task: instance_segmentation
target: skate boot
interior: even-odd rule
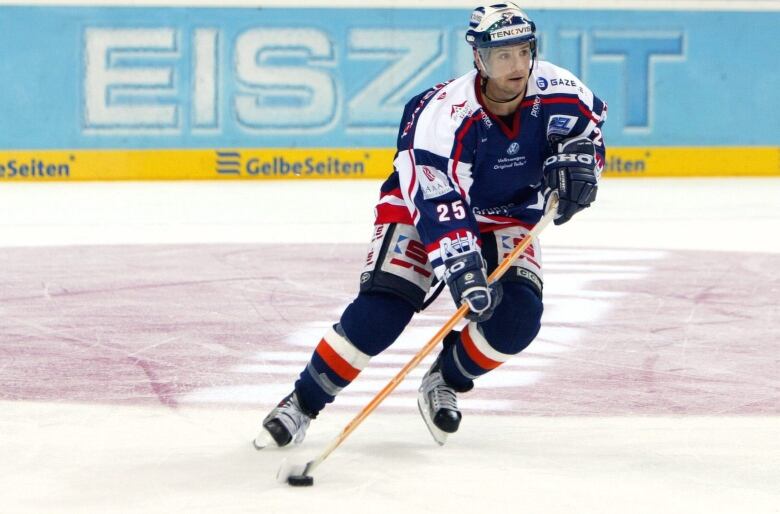
[[[457,432],[461,419],[461,414],[457,406],[456,390],[445,382],[440,369],[440,356],[424,376],[418,392],[418,408],[434,440],[440,445],[445,444],[448,434]]]
[[[292,392],[281,401],[264,419],[260,432],[253,442],[254,447],[259,450],[265,447],[272,442],[279,447],[284,447],[291,443],[298,444],[302,442],[312,417],[301,405],[296,392]]]

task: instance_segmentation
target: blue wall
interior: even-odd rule
[[[471,68],[470,50],[462,38],[469,10],[171,8],[67,7],[0,7],[0,149],[275,147],[392,147],[402,106],[409,97],[432,84],[458,75]],[[611,146],[659,146],[780,145],[778,42],[779,13],[530,10],[540,30],[541,57],[573,70],[610,106],[605,136]]]

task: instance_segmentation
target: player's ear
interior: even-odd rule
[[[476,48],[472,48],[473,54],[474,65],[477,69],[479,73],[482,77],[486,77],[486,72],[484,68],[484,65],[480,57]]]

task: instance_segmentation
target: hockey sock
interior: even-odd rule
[[[442,374],[446,382],[458,391],[466,391],[473,387],[473,380],[497,367],[528,346],[538,334],[543,307],[538,295],[523,283],[509,282],[504,285],[504,299],[488,321],[478,324],[472,322],[467,325],[454,345],[449,348],[445,345],[442,357]]]
[[[352,382],[373,356],[379,354],[393,343],[401,333],[413,316],[415,310],[410,303],[399,297],[391,294],[361,293],[345,310],[339,322],[327,332],[316,348],[311,359],[299,377],[295,385],[300,401],[309,412],[315,415],[327,404],[332,402],[340,391]]]

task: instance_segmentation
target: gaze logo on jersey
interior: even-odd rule
[[[539,88],[539,89],[543,91],[547,89],[548,85],[548,81],[543,77],[539,77],[538,79],[537,77],[536,83]]]
[[[550,117],[547,128],[547,136],[554,134],[564,136],[569,135],[573,129],[577,121],[577,118],[573,116],[563,115],[555,115]]]

